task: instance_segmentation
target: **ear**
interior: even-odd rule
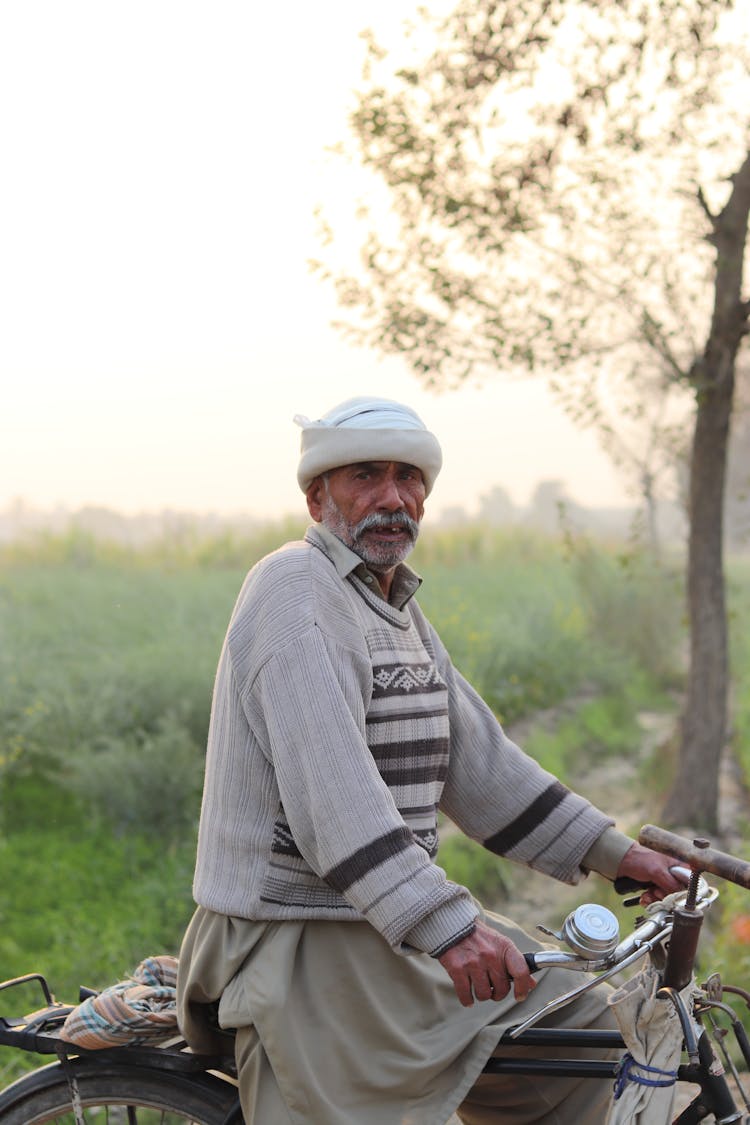
[[[324,481],[322,476],[317,476],[310,484],[306,492],[306,499],[309,513],[315,522],[322,522],[323,502],[325,487]]]

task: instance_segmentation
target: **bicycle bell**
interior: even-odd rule
[[[589,958],[602,958],[612,953],[618,945],[619,937],[619,924],[615,915],[608,908],[595,904],[583,904],[569,914],[563,924],[560,936],[576,954]]]

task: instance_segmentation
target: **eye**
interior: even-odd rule
[[[419,482],[422,480],[421,472],[417,469],[412,467],[406,467],[399,471],[399,479],[408,481]]]

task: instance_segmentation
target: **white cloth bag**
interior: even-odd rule
[[[623,1037],[627,1051],[633,1060],[619,1096],[613,1100],[606,1125],[666,1125],[671,1122],[676,1088],[670,1076],[676,1074],[682,1052],[683,1032],[678,1013],[671,999],[657,999],[656,994],[661,984],[658,972],[651,965],[610,995],[608,1000]],[[693,980],[680,993],[688,1011],[692,1013],[692,1001],[698,990]],[[646,1082],[666,1082],[668,1085],[650,1085]]]

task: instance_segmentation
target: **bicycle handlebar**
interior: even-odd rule
[[[647,824],[641,828],[638,838],[639,843],[661,853],[675,856],[690,865],[693,870],[708,872],[750,890],[750,862],[709,847],[700,847],[684,838],[666,830],[653,825]]]

